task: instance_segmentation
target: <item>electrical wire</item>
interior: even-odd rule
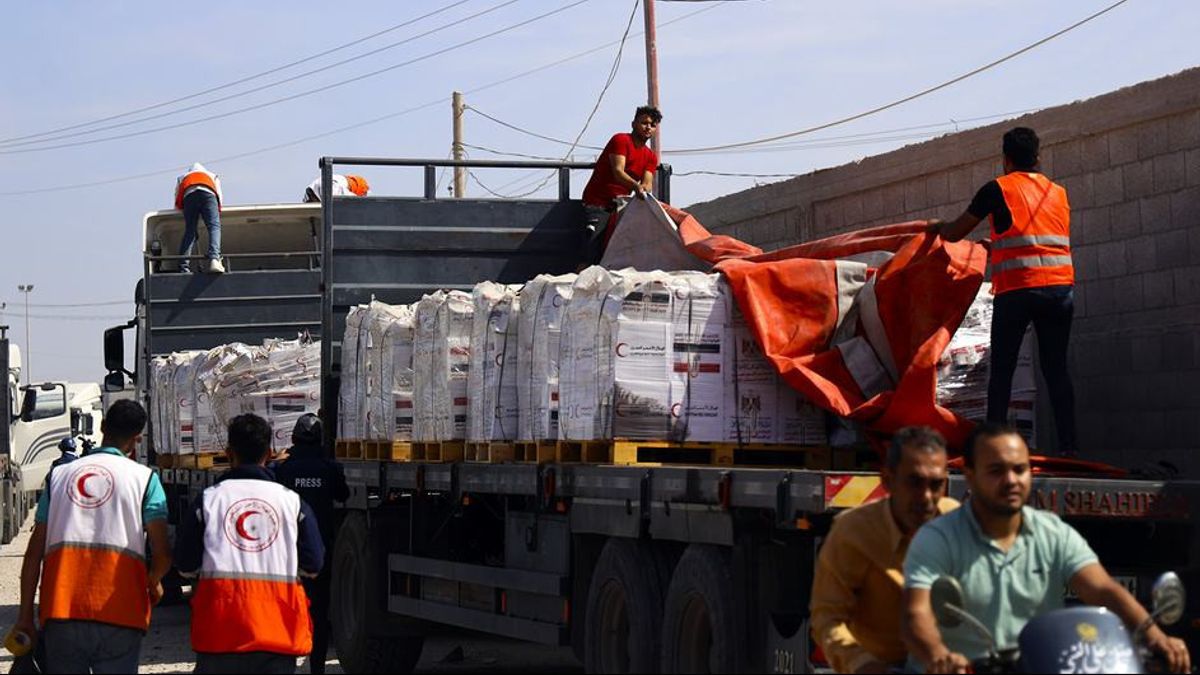
[[[672,172],[672,178],[677,177],[695,175],[706,175],[730,177],[774,178],[794,178],[804,174],[786,173],[776,173],[772,174],[762,173],[751,173],[725,172],[702,170],[693,170],[684,172]]]
[[[501,126],[532,137],[552,142],[562,145],[572,145],[570,141],[549,136],[535,132],[497,118],[471,105],[466,105],[465,108]],[[578,147],[599,151],[604,149],[598,146],[579,145]]]
[[[609,89],[616,78],[623,56],[624,47],[629,36],[641,0],[634,0],[628,21],[623,33],[607,79],[601,90],[593,107],[576,137],[560,161],[566,161],[579,145],[580,141],[590,126]],[[557,173],[551,170],[543,180],[531,189],[512,196],[511,198],[520,198],[532,195],[544,188]],[[480,182],[476,177],[476,183]]]
[[[569,4],[462,42],[398,63],[357,76],[265,102],[191,120],[132,132],[93,139],[32,148],[9,150],[0,150],[0,155],[22,154],[83,146],[135,137],[180,128],[250,112],[334,89],[433,58],[545,19],[590,1],[591,0],[577,0]],[[507,0],[512,3],[518,0]]]
[[[843,118],[792,132],[741,142],[695,148],[676,149],[671,152],[676,155],[693,154],[754,146],[804,135],[844,124],[873,115],[898,106],[948,87],[1002,64],[1073,30],[1113,10],[1130,0],[1118,0],[1118,1],[1054,33],[991,62],[951,79],[883,105]]]
[[[80,303],[69,303],[65,304],[49,303],[29,303],[28,306],[34,308],[86,308],[102,306],[113,306],[130,305],[134,304],[134,300],[114,300],[112,301],[103,301]],[[18,302],[13,302],[12,306],[17,306]],[[22,301],[19,306],[25,306]]]
[[[261,155],[369,126],[448,103],[450,97],[441,97],[424,103],[351,124],[295,139],[227,156],[201,160],[204,165],[217,165],[223,162],[230,162]],[[181,173],[189,167],[188,163],[147,172],[87,182],[19,190],[0,191],[0,196],[24,196],[105,186],[148,178]],[[504,78],[464,91],[465,94],[475,94],[519,80],[596,53],[617,44],[617,39],[546,63]],[[705,13],[722,6],[723,2],[710,5],[659,24],[661,29]],[[642,34],[634,32],[632,38]]]
[[[459,0],[441,8],[357,39],[283,65],[194,93],[110,116],[32,134],[0,139],[0,145],[7,145],[16,141],[52,135],[114,120],[161,108],[226,89],[273,74],[354,46],[437,15],[474,0]]]

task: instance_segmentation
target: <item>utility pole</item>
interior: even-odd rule
[[[644,31],[645,39],[648,97],[648,104],[657,108],[659,107],[659,97],[656,34],[656,25],[654,0],[643,0],[645,27]],[[661,147],[662,141],[661,130],[651,138],[651,148],[661,156]]]
[[[18,285],[18,291],[25,294],[25,342],[26,354],[24,359],[23,368],[27,385],[32,384],[31,371],[31,355],[32,349],[30,345],[29,301],[29,295],[34,287],[32,284],[25,285]]]
[[[464,160],[463,135],[463,117],[465,110],[462,93],[455,91],[452,96],[453,124],[453,138],[452,151],[454,160],[459,161]],[[454,197],[459,198],[465,197],[466,183],[466,168],[457,166],[454,169]]]

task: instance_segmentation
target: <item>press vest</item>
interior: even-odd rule
[[[93,621],[141,630],[148,629],[151,609],[147,587],[146,549],[142,509],[151,476],[150,469],[124,457],[96,452],[61,466],[51,473],[49,485],[50,505],[47,520],[47,537],[40,595],[40,617],[42,621],[53,620]]]
[[[182,209],[184,196],[188,189],[195,187],[204,187],[210,190],[217,197],[219,205],[221,200],[220,191],[215,179],[215,175],[206,171],[191,171],[180,178],[177,187],[175,197],[175,209]]]
[[[996,233],[993,219],[991,237],[992,284],[997,294],[1020,289],[1074,284],[1074,275],[1070,247],[1070,210],[1065,189],[1039,173],[1013,172],[996,179],[1012,218],[1012,225],[1002,233]]]
[[[300,656],[311,652],[312,632],[306,595],[298,579],[299,564],[298,543],[301,502],[297,494],[273,482],[251,479],[228,479],[204,490],[202,501],[204,554],[199,579],[192,600],[192,646],[197,653],[230,653],[263,652]]]

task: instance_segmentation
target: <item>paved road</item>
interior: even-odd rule
[[[448,631],[428,639],[416,671],[436,673],[463,673],[484,670],[496,673],[540,673],[583,672],[569,648],[551,648],[465,632]],[[154,609],[151,627],[143,644],[141,673],[190,673],[194,666],[188,637],[190,614],[186,605],[178,605]],[[28,523],[21,536],[8,545],[0,548],[0,635],[6,633],[16,619],[19,601],[19,580],[21,563],[29,532]],[[0,648],[0,673],[8,673],[12,662],[12,656]],[[326,672],[343,673],[332,649]],[[297,672],[310,672],[305,663]]]

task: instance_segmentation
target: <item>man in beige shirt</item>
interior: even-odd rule
[[[812,633],[836,673],[887,673],[888,669],[902,666],[907,656],[900,634],[900,619],[904,580],[903,563],[911,538],[923,524],[958,507],[957,501],[946,497],[948,485],[947,455],[944,438],[928,427],[911,427],[900,430],[893,439],[881,475],[890,497],[839,514],[821,549],[814,578],[811,602]]]

